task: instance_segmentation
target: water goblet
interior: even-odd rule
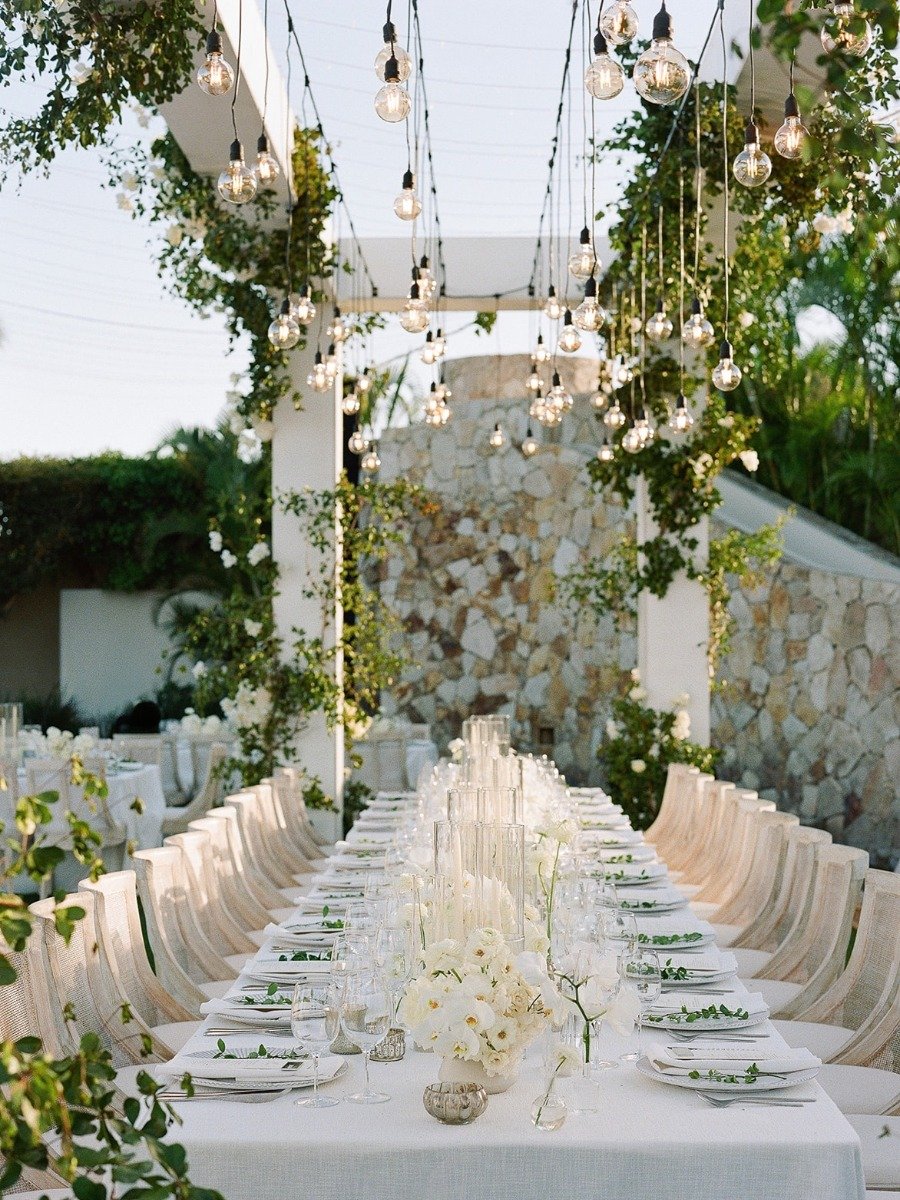
[[[635,1062],[641,1057],[641,1039],[644,1012],[660,997],[662,990],[662,973],[659,958],[654,951],[641,948],[622,958],[620,968],[624,985],[630,986],[636,991],[640,1005],[637,1020],[637,1051],[621,1055],[622,1061]]]
[[[321,1054],[331,1043],[338,1034],[340,1026],[339,994],[333,986],[315,987],[298,984],[294,988],[291,1011],[291,1033],[311,1055],[313,1060],[313,1095],[300,1098],[293,1102],[298,1106],[316,1108],[332,1107],[340,1103],[338,1098],[319,1094],[319,1063]]]
[[[411,932],[405,927],[384,925],[379,930],[375,938],[374,959],[376,965],[382,973],[391,996],[391,1020],[393,1025],[401,993],[412,972],[413,960]]]
[[[390,1028],[391,1018],[391,997],[384,978],[380,973],[369,971],[359,971],[348,975],[345,981],[340,1004],[340,1023],[345,1036],[362,1051],[364,1059],[365,1081],[364,1090],[348,1095],[347,1100],[353,1103],[364,1104],[384,1103],[390,1099],[388,1093],[372,1091],[369,1074],[369,1061],[371,1053],[384,1038]]]

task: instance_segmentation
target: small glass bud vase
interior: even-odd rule
[[[531,1119],[535,1127],[543,1131],[551,1132],[559,1129],[564,1123],[568,1114],[568,1106],[559,1093],[556,1073],[551,1077],[544,1094],[533,1101],[531,1108]]]

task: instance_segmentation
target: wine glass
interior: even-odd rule
[[[390,1027],[391,1019],[391,996],[384,978],[380,973],[369,971],[360,971],[347,974],[341,998],[340,1023],[346,1037],[363,1052],[365,1075],[365,1088],[346,1097],[348,1101],[361,1104],[383,1103],[391,1099],[387,1093],[372,1091],[369,1076],[369,1060],[372,1050],[384,1039]]]
[[[291,1011],[291,1030],[293,1035],[313,1057],[313,1095],[300,1098],[293,1102],[298,1106],[316,1108],[332,1107],[339,1103],[339,1098],[318,1094],[320,1054],[329,1046],[339,1032],[340,1024],[339,994],[333,986],[315,987],[298,984],[294,988]]]
[[[640,1004],[637,1022],[637,1051],[621,1055],[622,1061],[635,1062],[641,1057],[641,1037],[644,1012],[660,997],[662,990],[662,971],[657,953],[651,950],[640,948],[622,959],[621,972],[624,983],[636,991]]]
[[[371,941],[368,933],[363,933],[353,930],[346,930],[334,939],[331,951],[331,980],[341,986],[347,975],[365,968],[371,966]]]
[[[374,959],[376,965],[382,973],[391,996],[391,1021],[393,1025],[400,996],[412,970],[413,960],[410,930],[403,927],[384,925],[379,930],[375,940]]]
[[[639,949],[637,924],[634,914],[617,908],[605,908],[603,911],[605,936],[617,949],[621,958],[625,960]]]

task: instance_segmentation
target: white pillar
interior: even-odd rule
[[[675,696],[684,692],[690,695],[691,739],[707,746],[710,735],[710,681],[707,653],[709,637],[709,606],[705,589],[681,572],[672,582],[665,596],[659,598],[646,591],[638,597],[638,663],[642,683],[648,694],[648,702],[656,709],[670,709]],[[650,513],[645,480],[641,475],[637,482],[635,501],[637,538],[640,544],[656,536],[658,531]],[[705,518],[688,532],[699,541],[694,562],[706,564],[709,543],[708,522]]]
[[[282,399],[275,410],[272,447],[273,555],[279,570],[278,591],[273,606],[276,629],[282,641],[286,659],[291,658],[295,627],[315,637],[326,633],[329,644],[341,636],[342,612],[339,604],[327,631],[323,629],[323,616],[320,601],[302,595],[309,580],[318,577],[318,558],[308,544],[299,518],[281,511],[279,494],[309,488],[315,491],[334,489],[342,467],[342,419],[340,407],[343,380],[340,371],[333,390],[326,393],[313,392],[306,383],[316,348],[311,338],[305,349],[292,351],[290,363],[293,386],[304,396],[304,411],[297,412],[289,398]],[[344,764],[343,734],[340,727],[329,731],[322,714],[315,713],[296,741],[296,761],[321,781],[325,793],[334,798],[338,813],[316,812],[312,814],[316,827],[332,840],[340,836]],[[335,665],[339,687],[342,681],[342,663],[339,658]],[[335,568],[340,551],[335,524]]]

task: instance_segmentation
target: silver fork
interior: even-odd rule
[[[157,1092],[157,1099],[169,1103],[179,1103],[187,1101],[226,1099],[244,1103],[266,1103],[286,1094],[293,1089],[287,1087],[282,1089],[257,1091],[247,1089],[223,1090],[204,1092],[196,1092],[192,1095],[181,1092]]]
[[[765,1035],[755,1035],[747,1033],[724,1031],[720,1033],[710,1032],[691,1032],[672,1029],[665,1030],[667,1037],[672,1037],[682,1041],[689,1042],[699,1039],[719,1042],[723,1041],[734,1042],[756,1042],[769,1040]]]
[[[732,1096],[723,1096],[702,1092],[697,1093],[711,1106],[718,1108],[724,1108],[736,1104],[748,1104],[760,1106],[799,1107],[816,1102],[813,1100],[794,1097],[768,1096],[759,1095],[749,1096],[736,1095]]]

